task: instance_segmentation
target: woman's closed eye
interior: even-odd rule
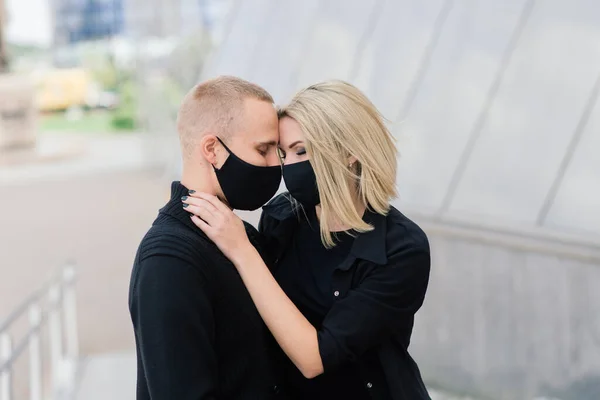
[[[302,147],[297,147],[292,150],[294,155],[298,157],[299,157],[303,156],[307,154],[306,148]],[[287,155],[285,151],[279,147],[278,148],[278,152],[279,156],[282,161],[285,160]]]

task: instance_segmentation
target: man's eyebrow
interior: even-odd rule
[[[273,146],[277,146],[279,142],[272,140],[271,141],[261,142],[257,142],[258,145],[264,145]]]

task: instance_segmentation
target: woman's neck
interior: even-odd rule
[[[330,222],[330,232],[341,232],[346,231],[351,229],[351,227],[339,221],[339,219],[332,215]],[[359,215],[363,216],[366,209],[366,205],[356,199],[354,202],[355,208]],[[320,222],[321,216],[321,206],[317,205],[315,208],[317,218]]]

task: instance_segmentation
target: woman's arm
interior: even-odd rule
[[[388,264],[375,269],[360,285],[335,302],[318,331],[312,326],[281,289],[271,274],[258,253],[247,240],[241,220],[214,196],[195,193],[196,198],[186,201],[189,205],[186,209],[194,214],[192,219],[236,266],[261,316],[283,350],[305,377],[312,378],[357,358],[370,348],[386,340],[413,315],[422,304],[429,276],[429,249],[407,249],[388,256]]]
[[[186,210],[194,214],[191,219],[214,242],[236,267],[262,318],[282,349],[306,378],[313,378],[324,372],[318,346],[317,331],[296,307],[279,286],[256,249],[249,242],[241,220],[214,196],[196,193],[183,201],[187,205]]]
[[[318,339],[316,330],[287,296],[280,287],[254,247],[249,246],[244,248],[240,248],[230,260],[236,267],[254,302],[262,318],[282,349],[306,378],[313,378],[323,373],[323,365],[319,351]]]

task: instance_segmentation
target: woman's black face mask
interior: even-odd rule
[[[320,200],[315,173],[309,160],[283,166],[283,178],[290,195],[305,207],[313,207],[320,204]]]

